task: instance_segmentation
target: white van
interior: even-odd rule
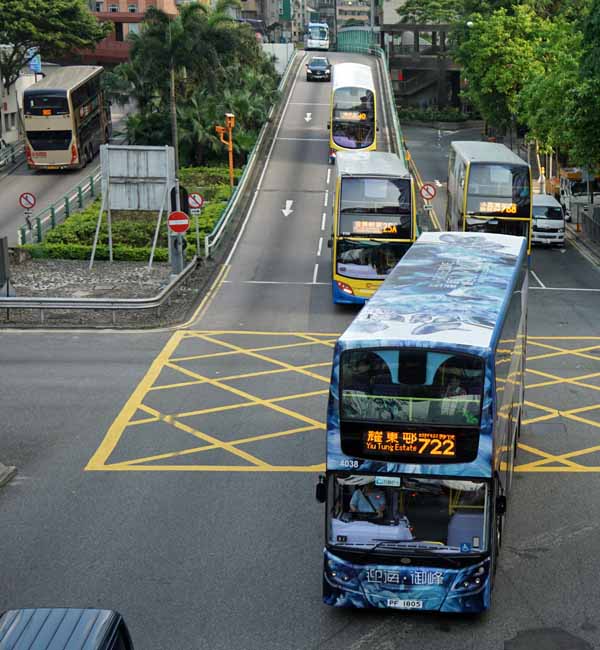
[[[543,244],[557,244],[564,247],[565,241],[565,217],[563,209],[560,203],[550,195],[546,194],[533,194],[533,218],[532,243]]]

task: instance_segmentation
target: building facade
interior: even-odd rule
[[[116,64],[127,61],[129,57],[130,45],[127,37],[132,33],[139,34],[145,13],[152,5],[170,15],[176,15],[178,11],[176,0],[90,0],[90,8],[92,12],[100,21],[113,23],[114,28],[112,33],[98,44],[94,50],[85,50],[80,53],[80,61],[85,64]]]

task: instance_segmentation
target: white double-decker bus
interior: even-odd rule
[[[54,72],[25,90],[23,100],[23,121],[25,132],[25,152],[28,165],[33,169],[67,169],[84,167],[99,150],[101,144],[108,142],[111,135],[111,120],[109,103],[105,100],[101,84],[103,68],[96,66],[68,66]]]
[[[306,35],[305,48],[308,50],[329,50],[330,43],[329,38],[329,27],[327,23],[316,23],[312,22],[308,24]]]

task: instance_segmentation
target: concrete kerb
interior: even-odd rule
[[[566,224],[566,232],[567,238],[578,250],[585,257],[593,264],[600,267],[600,244],[596,244],[588,241],[585,238],[581,237],[582,233],[576,231],[576,225],[568,222]]]
[[[0,488],[7,483],[15,476],[17,471],[16,467],[12,466],[7,466],[1,463],[0,464]]]

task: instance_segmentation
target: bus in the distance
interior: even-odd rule
[[[371,151],[353,153],[339,152],[336,158],[336,175],[333,214],[333,234],[329,244],[332,249],[332,287],[334,303],[352,303],[361,304],[371,297],[417,237],[416,202],[414,184],[404,160],[393,153]]]
[[[330,104],[330,121],[328,126],[330,131],[329,156],[329,162],[333,164],[338,151],[376,150],[376,91],[372,72],[370,67],[362,64],[348,63],[342,63],[333,65],[332,78],[332,86]]]
[[[105,99],[101,84],[103,68],[96,66],[68,66],[53,72],[24,91],[23,102],[23,122],[25,133],[25,152],[28,165],[33,169],[75,169],[83,167],[92,160],[102,144],[107,143],[111,135],[111,120],[109,104]]]
[[[329,27],[327,23],[309,22],[306,31],[305,50],[322,50],[324,51],[329,50],[330,44],[329,31]]]
[[[496,143],[472,141],[456,141],[451,143],[449,161],[448,184],[448,198],[446,216],[446,229],[450,231],[471,231],[490,232],[526,237],[530,252],[532,223],[532,182],[530,165],[502,144]]]
[[[478,613],[489,607],[500,546],[523,406],[527,311],[527,239],[491,233],[424,232],[339,339],[335,347],[328,406],[326,476],[321,476],[316,492],[317,499],[326,503],[326,541],[324,553],[323,602],[332,606],[433,610],[445,612]]]

